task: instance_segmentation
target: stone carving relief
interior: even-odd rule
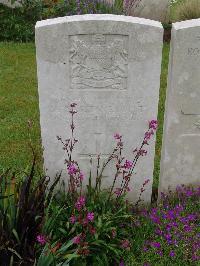
[[[110,35],[97,34],[93,35],[86,35],[70,36],[70,69],[71,89],[117,89],[121,90],[126,89],[127,85],[128,65],[128,50],[125,46],[128,42],[127,43],[128,36],[118,35]]]
[[[199,130],[200,128],[200,120],[199,120],[194,124]]]

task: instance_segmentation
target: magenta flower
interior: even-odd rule
[[[46,237],[43,235],[37,235],[36,239],[38,240],[36,241],[42,245],[45,245],[47,242]]]
[[[83,172],[80,172],[79,177],[80,181],[82,182],[83,181],[85,176],[84,176]]]
[[[114,192],[117,196],[119,196],[121,192],[121,188],[116,188]]]
[[[128,160],[126,160],[124,164],[124,168],[127,169],[131,169],[131,168],[133,164],[133,162]]]
[[[158,121],[156,120],[151,120],[149,123],[149,129],[151,129],[156,130],[158,126]]]
[[[121,140],[122,136],[118,133],[117,132],[114,136],[115,139],[117,140]]]
[[[76,165],[72,163],[71,164],[67,166],[68,172],[69,175],[73,175],[77,173],[78,170]]]
[[[84,196],[80,196],[78,200],[82,206],[85,206],[85,197]]]
[[[152,135],[151,132],[145,132],[145,137],[143,138],[147,141],[150,140]]]
[[[71,219],[69,219],[72,224],[74,224],[76,221],[76,217],[74,215],[69,218]]]
[[[79,243],[80,245],[81,239],[81,235],[78,235],[73,238],[73,243],[78,245]]]
[[[121,247],[125,249],[129,249],[130,248],[130,244],[129,240],[125,239],[126,240],[122,240],[121,243]]]
[[[75,208],[79,211],[81,210],[81,208],[85,206],[85,197],[84,196],[80,196],[75,204]]]
[[[81,210],[82,206],[78,200],[75,204],[75,208],[79,211]]]
[[[92,212],[88,212],[87,214],[87,218],[89,221],[93,221],[94,219],[94,213]]]

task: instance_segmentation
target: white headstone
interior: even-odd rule
[[[157,110],[159,95],[163,30],[159,22],[136,18],[112,15],[81,15],[47,20],[38,22],[36,26],[36,38],[39,94],[40,105],[42,141],[44,148],[44,161],[47,173],[52,179],[59,170],[67,168],[64,164],[64,151],[55,136],[59,135],[66,139],[70,134],[70,117],[68,110],[69,104],[75,101],[78,105],[78,113],[75,117],[76,123],[76,136],[79,140],[74,156],[78,161],[83,171],[88,174],[90,168],[89,163],[90,155],[95,158],[95,154],[101,153],[103,158],[108,157],[115,145],[113,135],[117,132],[121,133],[124,138],[125,152],[127,160],[133,158],[132,150],[141,143],[145,131],[148,125],[148,121],[157,117]],[[147,178],[151,179],[144,197],[144,201],[150,201],[154,161],[154,140],[148,149],[148,158],[141,158],[130,185],[134,191],[128,197],[133,200],[137,200],[142,184]],[[103,187],[109,187],[113,179],[108,168],[103,181]],[[65,170],[62,177],[66,179]]]
[[[183,184],[194,184],[200,181],[200,96],[200,19],[194,20],[180,22],[173,24],[168,81],[168,88],[166,104],[165,119],[164,134],[161,165],[160,184],[160,191],[166,191],[168,188],[173,189],[178,185]]]

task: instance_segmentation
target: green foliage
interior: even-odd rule
[[[200,18],[200,4],[199,0],[187,0],[187,1],[178,7],[176,12],[177,16],[177,20],[185,20],[196,19]]]
[[[94,13],[113,13],[117,14],[121,12],[118,6],[114,7],[104,3],[97,1],[81,0],[79,7],[76,0],[69,0],[67,1],[63,0],[59,0],[56,2],[51,4],[45,3],[48,1],[38,0],[22,0],[22,7],[18,7],[13,9],[0,4],[0,20],[1,28],[0,37],[0,41],[7,41],[28,42],[34,40],[34,28],[37,21],[39,20],[57,17],[69,15],[81,14]]]
[[[188,20],[192,19],[196,19],[200,18],[200,1],[198,0],[182,0],[184,1],[180,1],[173,6],[172,9],[171,14],[172,20],[173,22],[180,21]]]
[[[34,158],[30,173],[28,174],[25,173],[21,180],[17,179],[16,178],[15,174],[11,174],[10,169],[0,175],[0,261],[2,266],[13,265],[26,265],[29,263],[33,264],[35,257],[35,250],[34,248],[37,234],[40,232],[42,223],[44,218],[44,209],[49,205],[49,198],[51,198],[52,190],[51,190],[46,194],[48,182],[49,182],[46,177],[42,177],[37,181],[35,178],[35,160]]]
[[[14,9],[9,8],[4,6],[5,5],[0,4],[0,23],[1,27],[0,36],[0,41],[13,41],[22,42],[22,41],[26,42],[31,41],[33,40],[34,32],[34,26],[35,22],[30,20],[26,19],[22,10],[18,8]]]

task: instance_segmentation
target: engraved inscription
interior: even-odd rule
[[[96,157],[99,155],[101,155],[101,158],[108,158],[110,154],[105,153],[101,153],[103,148],[102,146],[103,142],[104,133],[100,132],[94,132],[93,135],[94,135],[95,147],[95,152],[93,153],[88,153],[87,150],[87,145],[84,146],[82,150],[79,154],[79,158],[82,159],[98,158]]]
[[[200,128],[200,120],[199,120],[194,124],[199,130]]]
[[[70,36],[70,69],[71,89],[119,89],[121,90],[126,89],[127,85],[128,65],[128,49],[126,48],[128,36],[118,35],[109,35],[98,34],[94,35],[86,35]]]
[[[188,55],[191,56],[200,56],[200,48],[188,48]]]

